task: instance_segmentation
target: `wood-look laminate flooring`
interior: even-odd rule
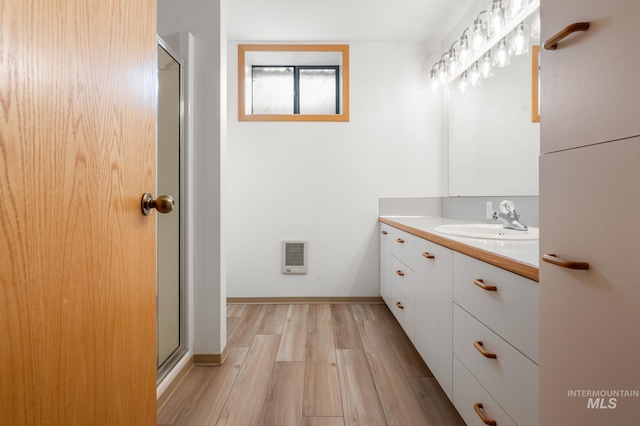
[[[293,304],[289,305],[229,305],[227,311],[227,360],[221,367],[192,367],[183,381],[158,414],[158,425],[168,426],[187,425],[263,425],[294,426],[377,425],[438,426],[465,425],[459,415],[386,305],[364,304]]]

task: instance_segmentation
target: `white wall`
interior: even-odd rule
[[[227,289],[229,297],[350,296],[378,296],[378,236],[377,232],[378,198],[382,196],[440,196],[440,98],[432,93],[428,76],[429,68],[434,59],[425,57],[429,50],[417,43],[356,42],[350,43],[350,97],[351,121],[346,123],[270,122],[237,122],[237,43],[228,43],[228,152],[226,178],[228,192]],[[309,272],[305,275],[283,275],[280,271],[281,239],[305,239],[309,241]]]
[[[190,201],[187,216],[192,218],[188,228],[193,236],[189,261],[193,269],[189,281],[193,283],[192,294],[193,305],[190,312],[190,347],[194,354],[220,354],[226,345],[226,285],[224,250],[224,164],[226,137],[226,91],[221,89],[226,86],[226,50],[225,1],[215,2],[204,0],[158,0],[158,34],[163,35],[184,32],[192,32],[194,40],[194,64],[193,76],[194,98],[192,102],[193,136],[193,146],[187,147],[187,155],[193,159],[193,168],[187,173],[193,177],[188,193],[195,194]]]

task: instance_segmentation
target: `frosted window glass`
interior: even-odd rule
[[[292,67],[253,67],[253,85],[252,89],[253,97],[253,114],[294,114],[293,94],[294,90],[294,72]]]
[[[299,74],[299,82],[300,98],[299,102],[300,114],[336,114],[336,88],[337,80],[336,76],[337,70],[333,69],[300,69]]]

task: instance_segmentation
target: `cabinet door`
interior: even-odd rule
[[[391,296],[391,273],[392,243],[392,227],[381,223],[380,228],[380,274],[379,278],[380,284],[380,295],[388,306],[392,303]]]
[[[452,335],[453,331],[452,308],[452,250],[419,238],[415,238],[415,253],[414,292],[415,296],[414,313],[415,326],[414,331],[415,346],[427,364],[447,396],[452,400]]]
[[[541,19],[543,23],[541,40],[546,40],[570,24],[582,21],[590,21],[589,31],[574,33],[559,43],[556,50],[542,50],[540,77],[541,81],[541,148],[544,153],[640,135],[640,121],[637,116],[640,109],[640,79],[637,74],[640,63],[640,24],[640,2],[625,0],[564,0],[541,0]]]
[[[640,397],[618,397],[611,402],[608,395],[602,400],[571,392],[578,390],[638,390],[640,385],[640,338],[637,331],[640,321],[640,256],[638,250],[640,227],[637,222],[640,209],[640,137],[541,156],[540,239],[541,253],[554,254],[567,260],[588,262],[589,270],[574,270],[540,262],[540,425],[613,425],[640,424]],[[613,401],[616,409],[610,409]]]

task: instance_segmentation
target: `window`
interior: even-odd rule
[[[240,121],[349,121],[348,45],[238,45],[238,104],[239,108],[238,115]]]
[[[252,66],[252,97],[251,102],[253,114],[340,114],[339,79],[339,66]]]

